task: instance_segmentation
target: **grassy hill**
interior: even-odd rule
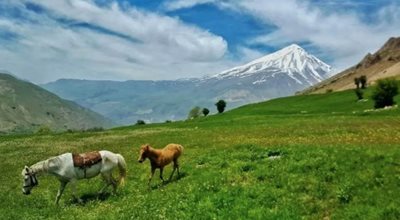
[[[124,127],[106,131],[89,133],[73,133],[21,136],[0,136],[0,152],[2,164],[0,168],[0,212],[3,218],[14,219],[36,219],[41,218],[78,219],[304,219],[400,219],[400,213],[400,120],[399,109],[380,111],[364,111],[372,108],[373,102],[357,102],[352,90],[328,94],[290,97],[246,106],[221,114],[192,121]],[[80,152],[105,149],[121,153],[126,159],[128,166],[127,184],[115,195],[95,196],[102,184],[100,178],[78,182],[78,193],[85,202],[79,205],[71,199],[71,191],[68,187],[58,208],[53,204],[59,182],[52,176],[39,177],[39,185],[30,196],[22,196],[20,172],[23,166],[66,152]],[[147,142],[159,148],[173,142],[182,144],[186,149],[181,159],[182,176],[163,186],[155,174],[151,191],[147,189],[147,180],[150,170],[148,160],[144,165],[137,162],[139,146]],[[164,175],[168,176],[172,169],[168,167]]]
[[[46,127],[56,131],[61,131],[69,129],[86,129],[94,127],[109,127],[113,124],[109,120],[94,112],[84,108],[70,101],[64,100],[53,94],[31,83],[20,80],[10,75],[0,73],[0,133],[17,132],[30,132],[38,130],[41,127]]]

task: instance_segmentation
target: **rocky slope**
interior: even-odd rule
[[[352,67],[336,75],[301,92],[301,94],[314,93],[323,93],[330,90],[335,91],[339,91],[354,88],[354,78],[359,77],[363,75],[367,76],[368,80],[368,84],[374,84],[375,81],[382,78],[392,77],[399,78],[400,76],[400,37],[398,38],[390,38],[378,51],[373,54],[367,54],[359,63]]]

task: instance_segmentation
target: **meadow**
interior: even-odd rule
[[[336,93],[290,97],[249,105],[220,114],[188,121],[125,127],[97,132],[0,136],[0,219],[400,219],[400,112],[398,108],[382,111],[364,111],[373,108],[373,101],[357,102],[353,90]],[[54,202],[59,183],[53,176],[39,176],[39,185],[28,197],[21,193],[22,179],[20,174],[23,167],[65,152],[81,152],[104,149],[123,154],[128,166],[127,184],[114,195],[109,194],[101,195],[96,194],[103,184],[100,178],[80,181],[78,185],[78,193],[84,202],[78,203],[72,199],[71,189],[67,187],[58,207]],[[146,188],[151,166],[147,160],[143,165],[137,162],[140,144],[149,143],[154,147],[160,148],[169,143],[180,143],[186,148],[180,161],[182,175],[163,185],[158,177],[158,170],[153,180],[151,189]],[[164,172],[167,178],[172,170],[170,165]],[[371,93],[367,91],[366,98]]]

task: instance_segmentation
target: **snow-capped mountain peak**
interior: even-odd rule
[[[279,72],[288,74],[292,78],[299,82],[305,80],[309,85],[319,82],[328,77],[331,71],[331,67],[314,56],[310,54],[297,44],[293,44],[280,50],[245,64],[222,72],[213,76],[219,79],[235,77],[244,77],[256,74],[270,72]],[[299,76],[294,76],[294,72],[301,76],[300,78],[305,78],[299,80]]]

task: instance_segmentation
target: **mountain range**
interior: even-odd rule
[[[71,101],[64,100],[40,87],[31,83],[19,79],[9,74],[0,73],[0,133],[17,133],[34,132],[44,126],[54,131],[64,131],[69,129],[76,130],[87,129],[97,127],[107,128],[113,126],[113,123],[99,114],[80,106]]]
[[[83,106],[101,114],[119,124],[131,124],[140,119],[149,122],[159,122],[167,120],[176,120],[185,119],[190,109],[196,106],[209,108],[211,112],[215,112],[214,103],[220,99],[224,99],[228,104],[227,108],[233,108],[245,104],[291,95],[326,79],[332,75],[331,67],[306,51],[298,45],[293,44],[278,51],[243,65],[229,69],[218,74],[201,78],[160,81],[131,80],[122,82],[67,79],[61,79],[41,86],[65,99],[71,100]]]

